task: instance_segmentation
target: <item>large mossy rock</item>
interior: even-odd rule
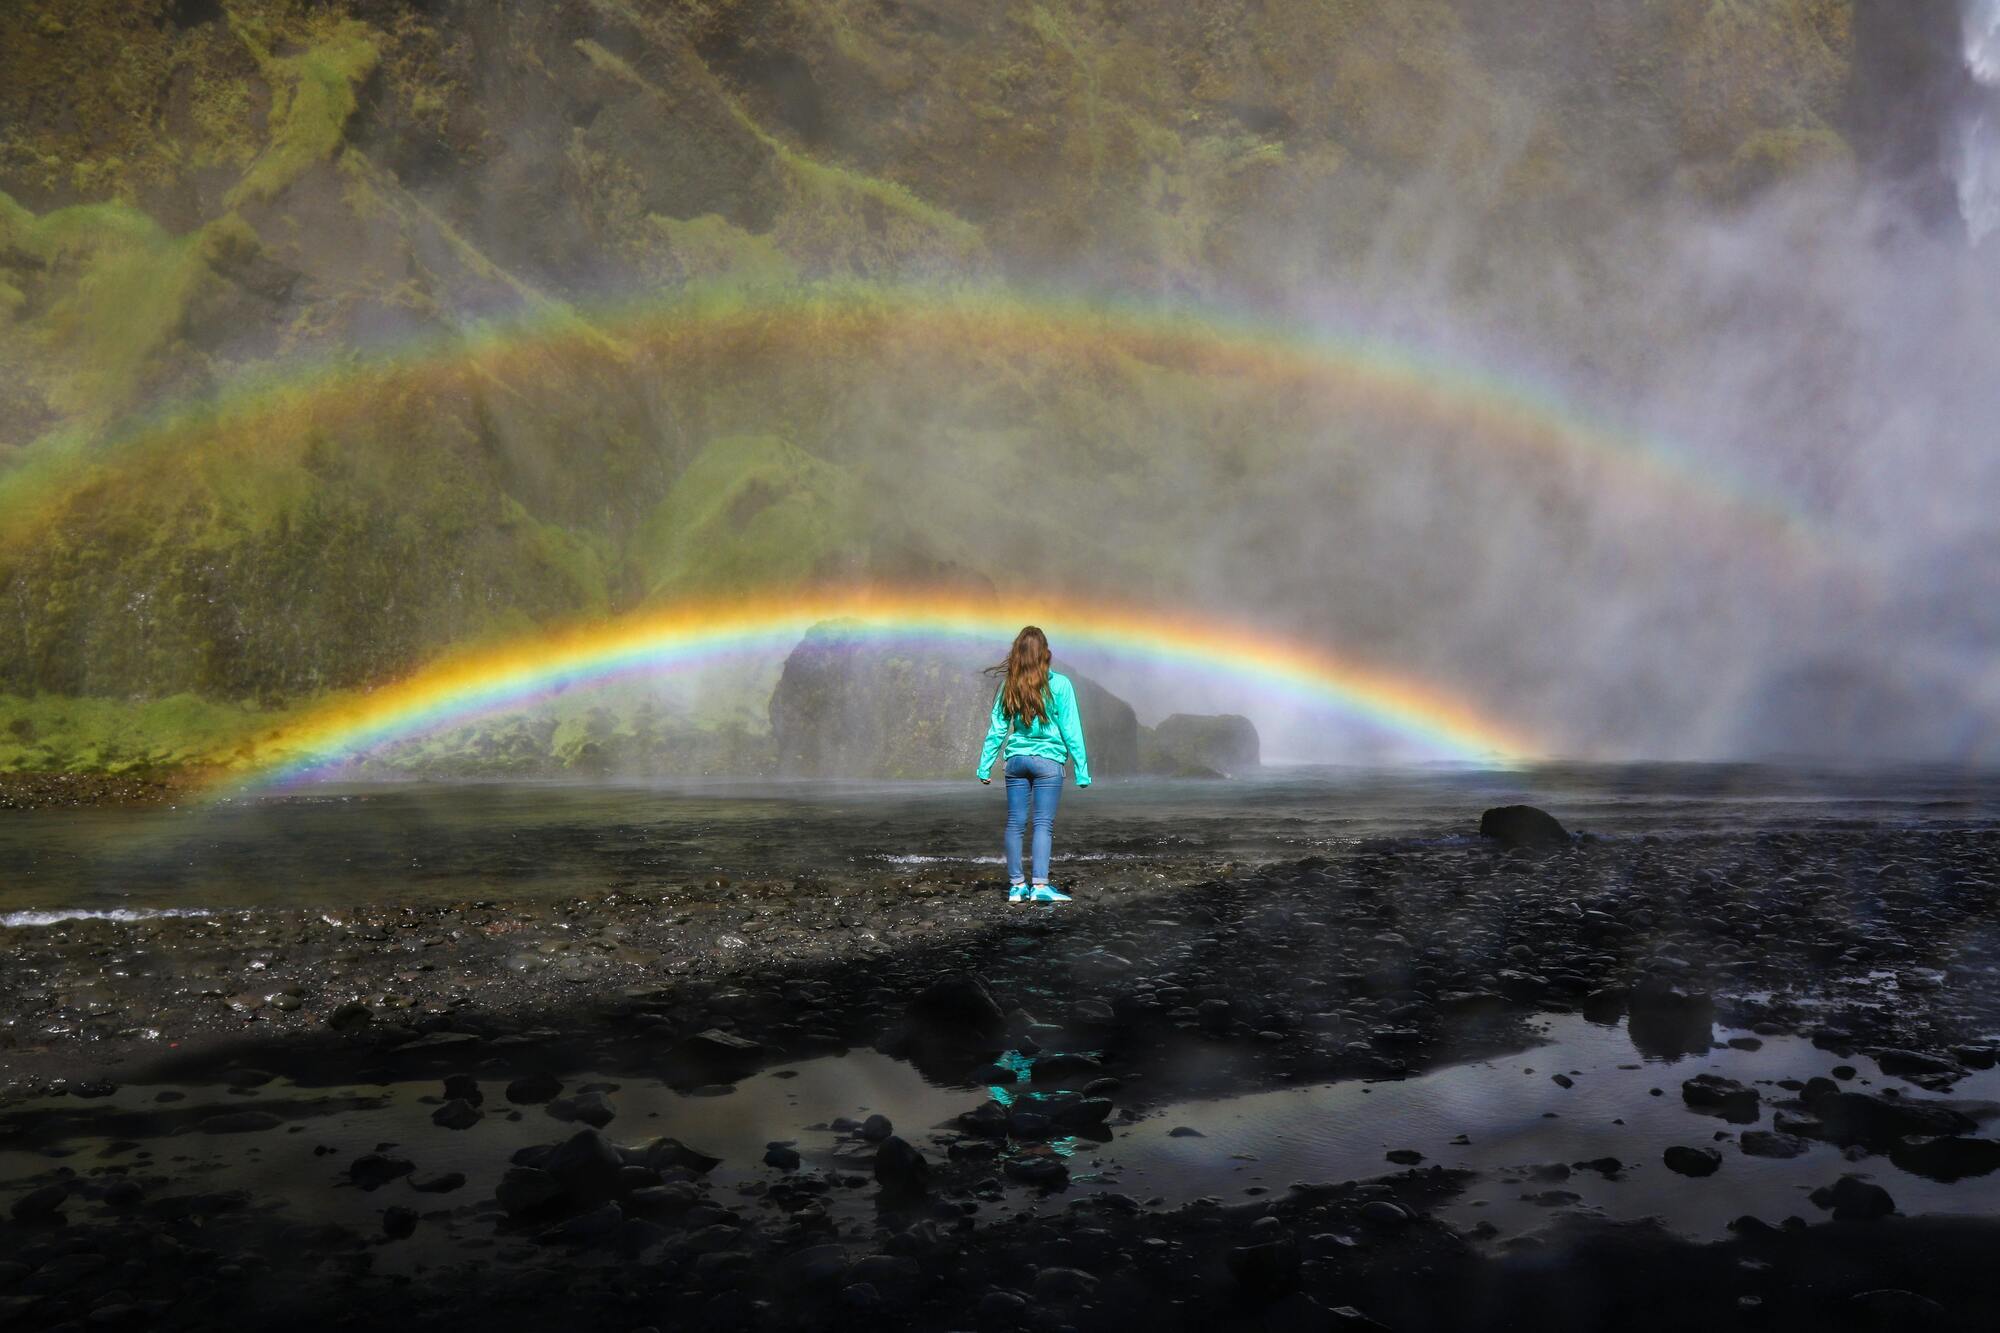
[[[784,775],[906,778],[966,776],[976,765],[996,685],[983,671],[989,658],[968,648],[919,648],[874,642],[845,625],[816,625],[788,657],[769,707],[779,772]],[[1057,664],[1076,686],[1093,778],[1138,772],[1138,727],[1133,709],[1102,686]]]
[[[1158,776],[1232,776],[1260,766],[1260,740],[1254,725],[1243,715],[1201,715],[1173,714],[1142,735],[1141,762],[1143,772]]]

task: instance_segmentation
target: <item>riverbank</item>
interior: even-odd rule
[[[1824,1209],[1794,1195],[1718,1240],[1592,1218],[1557,1178],[1604,1163],[1546,1163],[1547,1228],[1497,1242],[1442,1215],[1480,1180],[1427,1143],[1416,1164],[1170,1204],[1120,1192],[1114,1132],[1200,1099],[1358,1079],[1394,1080],[1535,1045],[1539,1017],[1566,1014],[1622,1032],[1666,1095],[1688,1097],[1686,1147],[1728,1154],[1719,1190],[1759,1170],[1753,1149],[1803,1153],[1830,1186],[1899,1157],[1965,1171],[1968,1193],[1992,1167],[1993,1108],[1951,1099],[1994,1064],[2000,985],[1990,945],[2000,921],[2000,830],[1973,826],[1606,839],[1535,856],[1468,841],[1383,841],[1278,864],[1102,867],[1064,908],[1011,908],[981,866],[694,884],[566,901],[60,920],[0,930],[0,1137],[8,1206],[0,1296],[31,1327],[127,1308],[165,1328],[317,1321],[331,1299],[358,1320],[521,1327],[581,1316],[609,1326],[1126,1326],[1135,1316],[1172,1326],[1499,1328],[1532,1310],[1539,1326],[1988,1327],[1997,1289],[1971,1255],[1995,1239],[1988,1218],[1885,1217],[1862,1180]],[[1685,1074],[1723,1034],[1823,1061],[1688,1095]],[[873,1132],[862,1107],[895,1096],[887,1070],[909,1068],[953,1113]],[[762,1142],[768,1158],[711,1160],[694,1127]],[[827,1081],[862,1054],[891,1062],[836,1097]],[[1669,1169],[1622,1153],[1632,1191]],[[1467,1107],[1464,1134],[1481,1140],[1497,1107]],[[699,1106],[734,1106],[751,1128],[700,1118]]]

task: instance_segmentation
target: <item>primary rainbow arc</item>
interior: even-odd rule
[[[984,598],[958,591],[865,588],[795,591],[693,602],[512,642],[439,662],[397,682],[328,706],[256,744],[246,763],[250,786],[297,779],[388,743],[504,708],[522,706],[563,689],[636,674],[683,669],[749,652],[787,649],[816,624],[839,621],[842,634],[893,640],[982,640],[1003,645],[1024,622],[1047,627],[1060,652],[1083,650],[1233,677],[1259,687],[1316,700],[1448,758],[1512,765],[1548,753],[1547,747],[1481,713],[1477,708],[1415,678],[1349,662],[1317,646],[1206,618],[1153,611],[1127,604],[1062,597]]]

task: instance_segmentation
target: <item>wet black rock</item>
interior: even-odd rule
[[[668,1053],[668,1063],[679,1074],[713,1082],[733,1082],[754,1072],[764,1062],[766,1051],[761,1043],[718,1029],[711,1028],[688,1037],[677,1043]]]
[[[607,1095],[601,1092],[585,1092],[572,1097],[557,1097],[547,1104],[546,1111],[551,1117],[561,1121],[578,1122],[601,1128],[615,1118],[616,1112]]]
[[[483,1105],[483,1093],[477,1080],[469,1074],[454,1074],[444,1079],[443,1094],[448,1100],[461,1100],[472,1106],[477,1107]]]
[[[1916,1051],[1901,1049],[1888,1049],[1876,1053],[1877,1063],[1884,1073],[1908,1079],[1919,1086],[1940,1092],[1967,1075],[1967,1070],[1958,1062]]]
[[[929,1165],[919,1151],[899,1136],[890,1135],[878,1145],[874,1162],[873,1173],[884,1194],[892,1198],[909,1198],[922,1195],[928,1189]]]
[[[562,1187],[549,1172],[536,1168],[515,1166],[507,1169],[495,1190],[495,1197],[505,1211],[516,1216],[533,1213],[545,1209],[564,1196]]]
[[[419,1214],[414,1210],[404,1205],[392,1205],[384,1211],[382,1222],[382,1233],[390,1239],[403,1239],[413,1234],[418,1224]]]
[[[1712,997],[1704,992],[1690,990],[1666,978],[1651,975],[1632,988],[1628,1001],[1628,1032],[1635,1046],[1645,1055],[1666,1059],[1708,1051],[1712,1040],[1715,1011]]]
[[[1853,1175],[1845,1175],[1829,1187],[1822,1187],[1813,1191],[1808,1197],[1818,1207],[1831,1210],[1836,1221],[1869,1221],[1888,1216],[1896,1210],[1893,1199],[1885,1189]]]
[[[357,1001],[350,1001],[337,1006],[329,1015],[326,1021],[328,1026],[338,1032],[353,1032],[368,1027],[373,1022],[373,1013],[367,1004]]]
[[[1099,1279],[1092,1274],[1076,1268],[1053,1267],[1040,1270],[1034,1276],[1033,1289],[1037,1298],[1046,1301],[1062,1301],[1086,1298],[1093,1294],[1100,1284]]]
[[[1664,1152],[1663,1160],[1668,1169],[1685,1176],[1702,1177],[1714,1174],[1722,1164],[1722,1154],[1714,1149],[1677,1145],[1668,1147]]]
[[[1789,1132],[1745,1131],[1740,1137],[1739,1146],[1743,1155],[1772,1159],[1790,1159],[1801,1155],[1808,1151],[1809,1145],[1805,1139]]]
[[[626,1221],[624,1211],[615,1201],[606,1200],[584,1211],[565,1219],[549,1230],[538,1235],[537,1239],[545,1243],[592,1245],[608,1240],[618,1232]]]
[[[246,1110],[207,1117],[200,1122],[202,1132],[210,1134],[228,1134],[262,1132],[273,1129],[284,1123],[281,1118],[268,1112]]]
[[[1249,1246],[1233,1247],[1224,1252],[1225,1263],[1231,1275],[1246,1294],[1254,1299],[1267,1300],[1292,1290],[1297,1286],[1300,1266],[1300,1255],[1297,1245],[1287,1238]]]
[[[721,1159],[699,1151],[671,1137],[662,1137],[629,1155],[634,1164],[642,1165],[658,1171],[683,1170],[699,1175],[705,1174],[721,1163]]]
[[[67,1200],[68,1192],[64,1185],[52,1184],[37,1188],[16,1199],[10,1207],[10,1214],[16,1221],[25,1223],[49,1220],[59,1214]]]
[[[893,1131],[892,1122],[884,1115],[877,1113],[868,1116],[862,1123],[858,1131],[860,1137],[865,1141],[879,1143],[890,1136]]]
[[[626,1163],[613,1145],[595,1127],[581,1130],[554,1148],[539,1164],[555,1180],[572,1203],[584,1205],[612,1197],[617,1191],[621,1172]]]
[[[1821,1138],[1841,1146],[1863,1146],[1880,1151],[1888,1149],[1905,1136],[1953,1136],[1973,1133],[1978,1126],[1970,1117],[1947,1107],[1892,1099],[1868,1093],[1838,1091],[1822,1093],[1805,1100],[1812,1119],[1796,1122],[1793,1132]]]
[[[1054,1156],[1031,1155],[1008,1159],[1003,1169],[1009,1177],[1038,1188],[1051,1189],[1062,1187],[1069,1182],[1069,1168],[1061,1158]]]
[[[1682,1085],[1683,1100],[1690,1108],[1714,1114],[1735,1123],[1754,1123],[1761,1115],[1759,1093],[1755,1089],[1728,1078],[1712,1074],[1701,1074],[1684,1081]]]
[[[1421,1162],[1425,1156],[1420,1152],[1412,1149],[1396,1149],[1388,1151],[1385,1155],[1387,1161],[1401,1165],[1415,1165]]]
[[[472,1104],[462,1099],[454,1098],[438,1108],[432,1115],[432,1122],[441,1127],[457,1130],[467,1129],[484,1118],[484,1113]]]
[[[364,1190],[372,1191],[394,1180],[412,1174],[415,1164],[407,1159],[395,1158],[379,1152],[366,1154],[349,1164],[348,1177],[351,1183]]]
[[[977,976],[962,973],[941,977],[929,985],[909,1003],[907,1016],[912,1025],[929,1038],[960,1041],[989,1041],[1004,1035],[1006,1028],[1005,1016],[983,981]]]
[[[1168,1136],[1178,1138],[1195,1138],[1206,1137],[1202,1132],[1191,1127],[1185,1126],[1176,1126],[1168,1131]]]
[[[509,1102],[524,1105],[546,1103],[560,1094],[563,1088],[562,1082],[548,1072],[539,1072],[515,1078],[506,1086],[505,1095]]]
[[[1406,1226],[1413,1220],[1410,1212],[1401,1205],[1391,1200],[1377,1199],[1363,1204],[1358,1213],[1360,1220],[1371,1225],[1384,1228],[1400,1228]]]
[[[784,1171],[796,1171],[801,1164],[801,1156],[795,1148],[786,1145],[774,1144],[767,1149],[763,1159],[765,1165]]]
[[[1890,1160],[1903,1170],[1934,1180],[1946,1182],[1989,1174],[2000,1168],[2000,1141],[1955,1135],[1930,1137],[1907,1137],[1889,1150]]]
[[[1486,809],[1481,816],[1479,836],[1497,841],[1505,848],[1545,849],[1569,845],[1572,840],[1570,833],[1555,817],[1540,809],[1525,804]]]
[[[463,1172],[452,1171],[418,1180],[411,1180],[410,1188],[420,1193],[446,1193],[455,1191],[464,1186],[467,1179]]]

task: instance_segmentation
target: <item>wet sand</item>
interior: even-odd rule
[[[988,871],[949,864],[560,901],[77,919],[0,930],[0,1308],[26,1328],[132,1321],[156,1328],[280,1323],[598,1327],[1993,1327],[2000,1281],[1980,1255],[1998,1240],[1992,1109],[1977,1097],[2000,1035],[2000,829],[1822,829],[1587,841],[1546,855],[1471,842],[1381,841],[1329,856],[1234,867],[1203,859],[1103,868],[1062,908],[1009,908]],[[1671,1163],[1658,1144],[1672,1116],[1624,1126],[1626,1150],[1555,1162],[1455,1155],[1440,1126],[1384,1109],[1378,1141],[1407,1146],[1360,1170],[1330,1148],[1314,1156],[1311,1116],[1250,1129],[1297,1178],[1221,1165],[1239,1150],[1221,1120],[1169,1125],[1195,1105],[1358,1080],[1387,1091],[1426,1072],[1502,1056],[1582,1098],[1619,1067],[1543,1069],[1533,1054],[1553,1021],[1612,1033],[1688,1128]],[[1771,1208],[1732,1220],[1722,1236],[1631,1220],[1692,1191],[1787,1162]],[[1170,1190],[1119,1136],[1191,1130],[1173,1150],[1218,1182],[1212,1194]],[[1544,1194],[1547,1226],[1488,1234],[1471,1218],[1481,1191]],[[1932,1217],[1876,1193],[1893,1170],[1987,1199]],[[1620,1144],[1616,1097],[1590,1106],[1602,1143]],[[1502,1118],[1466,1102],[1463,1136],[1477,1143]],[[698,1106],[737,1106],[744,1123],[728,1135]],[[869,1126],[861,1093],[894,1107],[889,1126]]]

